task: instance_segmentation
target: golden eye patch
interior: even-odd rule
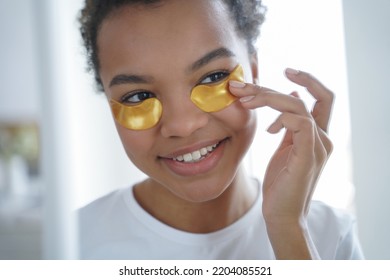
[[[110,100],[111,110],[116,121],[121,125],[129,129],[134,130],[144,130],[152,127],[156,125],[159,121],[161,117],[162,113],[162,106],[160,101],[156,98],[150,98],[143,101],[139,104],[132,106],[127,106],[120,103],[114,100]]]
[[[238,65],[229,76],[227,79],[220,83],[211,85],[203,85],[203,84],[196,86],[192,89],[191,95],[191,99],[194,104],[198,107],[205,112],[214,112],[219,111],[227,107],[236,100],[236,97],[231,94],[228,89],[229,85],[228,84],[229,80],[236,80],[244,83],[244,74],[241,65]]]
[[[112,113],[116,121],[125,128],[133,130],[145,130],[154,127],[159,121],[162,115],[162,104],[157,98],[153,97],[154,98],[149,98],[136,105],[126,105],[112,99],[109,101]],[[237,98],[230,94],[228,89],[229,85],[228,84],[229,80],[235,80],[244,82],[243,75],[243,69],[239,64],[228,77],[222,82],[210,85],[204,85],[202,84],[194,87],[191,92],[191,100],[195,105],[205,112],[214,112],[219,111],[225,108],[235,101]]]

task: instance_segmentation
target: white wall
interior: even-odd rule
[[[0,0],[0,124],[13,125],[39,122],[39,93],[37,47],[37,31],[35,23],[34,1],[28,0]],[[7,159],[3,158],[0,151],[0,259],[36,259],[42,257],[41,238],[42,233],[39,204],[34,195],[35,186],[39,188],[39,182],[26,186],[27,178],[25,163],[16,158],[19,165],[7,168]],[[23,187],[23,192],[17,192],[15,187]],[[15,182],[11,178],[12,177],[19,179]],[[23,168],[14,168],[18,166]]]
[[[343,0],[344,11],[349,83],[352,126],[352,132],[354,179],[356,188],[357,213],[361,240],[367,259],[390,259],[390,164],[390,127],[389,120],[390,92],[389,88],[390,70],[390,0],[382,0],[366,1],[362,0]]]
[[[5,122],[36,121],[39,112],[38,97],[38,87],[36,71],[37,64],[36,53],[36,34],[34,13],[32,11],[34,5],[33,1],[20,0],[8,1],[0,1],[0,38],[1,42],[0,51],[0,60],[2,69],[0,71],[0,82],[1,86],[0,95],[0,121]]]

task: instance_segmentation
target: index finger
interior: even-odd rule
[[[307,90],[316,100],[315,104],[312,111],[312,115],[316,122],[319,127],[327,133],[330,120],[334,98],[334,94],[318,80],[313,76],[306,72],[295,70],[296,69],[287,68],[285,72],[287,78],[293,82],[297,84],[306,88]]]

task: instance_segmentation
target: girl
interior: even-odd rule
[[[288,68],[285,74],[289,80],[306,88],[316,100],[313,111],[309,112],[297,93],[286,95],[258,85],[258,61],[254,45],[265,10],[258,0],[202,0],[192,1],[170,0],[121,0],[87,0],[80,16],[81,30],[91,67],[94,71],[97,82],[107,97],[120,138],[130,160],[149,177],[134,186],[116,191],[88,205],[80,211],[81,258],[153,259],[357,259],[362,257],[353,219],[348,216],[311,199],[316,183],[332,149],[327,133],[334,95],[310,74]],[[251,144],[256,130],[256,109],[268,106],[282,113],[267,131],[275,134],[284,128],[286,132],[282,142],[269,163],[262,185],[247,175],[242,165],[242,160]]]

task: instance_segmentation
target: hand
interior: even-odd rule
[[[282,258],[310,258],[315,257],[316,251],[311,241],[306,225],[306,219],[313,193],[319,176],[332,150],[332,144],[327,135],[333,100],[333,93],[325,87],[316,79],[308,73],[288,69],[285,74],[289,80],[306,88],[316,100],[312,113],[308,112],[307,108],[296,92],[289,95],[282,94],[270,89],[250,84],[240,85],[232,81],[230,89],[233,94],[239,97],[244,107],[248,109],[253,109],[268,106],[282,113],[268,129],[269,133],[277,133],[283,128],[287,129],[280,145],[274,154],[267,168],[263,184],[263,213],[266,223],[269,236],[276,256]]]

